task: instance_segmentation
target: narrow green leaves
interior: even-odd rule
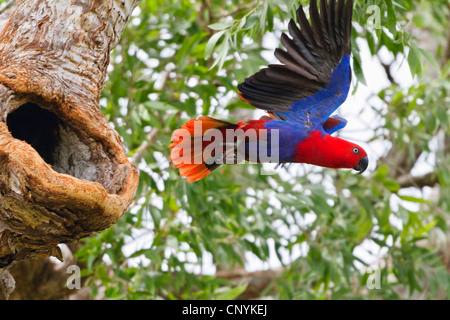
[[[207,43],[205,51],[205,59],[209,59],[211,56],[216,45],[220,38],[224,35],[226,31],[224,30],[220,30],[222,31],[217,32],[211,36]]]

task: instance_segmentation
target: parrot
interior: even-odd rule
[[[275,49],[274,55],[282,64],[270,64],[238,84],[238,95],[241,100],[268,113],[257,120],[248,119],[235,123],[220,120],[207,116],[201,116],[196,119],[191,119],[180,129],[175,130],[171,137],[169,160],[190,183],[204,178],[223,164],[237,163],[237,153],[248,162],[252,151],[258,155],[252,157],[254,162],[272,162],[258,153],[259,148],[265,147],[270,154],[277,154],[276,160],[277,164],[302,163],[335,169],[354,169],[361,174],[367,169],[369,162],[367,152],[359,145],[332,135],[346,126],[347,120],[337,115],[332,115],[347,98],[350,87],[352,75],[350,61],[353,0],[320,0],[320,11],[316,0],[311,0],[309,6],[310,23],[301,5],[296,11],[297,24],[292,18],[288,24],[288,34],[282,33],[281,42],[284,47]],[[227,139],[229,130],[239,132],[231,142]],[[242,136],[251,131],[257,133],[240,139],[239,149],[236,137]],[[215,146],[212,152],[205,152],[217,140],[221,142]],[[215,134],[207,136],[212,129]]]

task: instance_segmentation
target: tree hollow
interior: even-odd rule
[[[111,194],[117,193],[118,189],[112,186],[112,179],[117,168],[117,164],[114,158],[105,148],[101,142],[95,140],[87,135],[85,131],[76,129],[69,123],[59,118],[56,114],[49,110],[42,108],[37,104],[33,103],[25,103],[12,112],[7,117],[7,125],[11,135],[15,138],[26,142],[34,148],[45,162],[53,167],[54,171],[70,175],[76,178],[99,183]]]

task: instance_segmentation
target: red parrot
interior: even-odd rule
[[[354,169],[362,173],[368,166],[368,156],[364,149],[353,143],[330,135],[346,126],[347,121],[336,115],[330,116],[346,99],[349,91],[351,80],[350,56],[351,52],[351,28],[353,0],[321,0],[320,13],[316,1],[312,0],[309,7],[311,24],[309,23],[301,5],[296,12],[298,26],[292,19],[288,26],[290,37],[283,33],[280,39],[286,50],[276,49],[274,54],[283,64],[274,64],[262,69],[238,85],[239,97],[250,105],[267,111],[269,115],[257,120],[245,120],[234,124],[204,116],[190,120],[180,129],[173,132],[170,159],[180,171],[180,175],[187,178],[188,182],[200,180],[223,164],[235,163],[239,155],[246,160],[252,159],[256,162],[268,162],[258,152],[264,148],[271,154],[277,154],[277,163],[305,163],[334,169],[345,168]],[[229,130],[236,133],[233,140],[227,139]],[[245,137],[240,145],[244,148],[238,148],[239,135]],[[245,135],[251,131],[257,133],[253,135]],[[209,135],[209,131],[215,134]]]

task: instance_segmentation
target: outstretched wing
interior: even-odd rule
[[[350,57],[351,49],[351,27],[353,0],[330,0],[328,4],[326,0],[320,0],[320,14],[315,0],[310,1],[310,13],[311,25],[308,21],[302,7],[297,10],[297,19],[300,29],[292,19],[289,23],[289,33],[292,38],[283,33],[281,39],[286,51],[275,49],[275,56],[284,64],[280,65],[270,65],[247,79],[238,86],[241,99],[258,108],[266,110],[278,119],[295,122],[299,122],[308,127],[323,125],[330,115],[345,101],[350,87],[351,77]]]

